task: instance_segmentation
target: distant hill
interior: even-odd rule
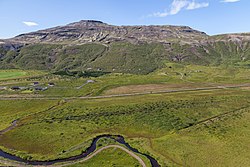
[[[59,71],[66,69],[70,70],[116,72],[142,74],[146,74],[160,68],[164,67],[164,62],[177,62],[187,64],[212,65],[228,65],[235,66],[250,67],[250,33],[234,34],[229,34],[213,36],[209,36],[203,32],[198,31],[186,26],[113,26],[99,21],[89,20],[84,20],[79,22],[26,34],[22,34],[7,40],[0,40],[0,69],[10,68],[31,69]]]

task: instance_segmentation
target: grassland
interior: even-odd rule
[[[49,97],[69,97],[90,96],[94,96],[112,94],[134,93],[137,92],[169,90],[175,89],[188,88],[207,87],[223,85],[236,84],[249,83],[250,75],[249,69],[245,68],[231,67],[215,67],[192,65],[183,65],[175,63],[166,63],[166,68],[159,70],[147,75],[138,75],[126,74],[112,73],[98,77],[80,78],[68,76],[62,76],[49,74],[44,76],[16,80],[2,81],[1,86],[26,86],[36,81],[39,81],[39,86],[46,87],[49,82],[55,83],[55,87],[50,87],[48,90],[39,92],[17,91],[12,91],[0,90],[0,94],[9,94],[13,95],[18,94],[18,96],[31,95],[37,95]],[[93,80],[96,82],[87,84],[81,89],[76,88],[84,84],[88,80]]]
[[[23,151],[16,152],[10,151],[16,154],[31,159],[51,159],[78,154],[86,149],[91,139],[97,135],[107,133],[124,135],[127,139],[140,138],[144,139],[139,141],[134,146],[148,152],[153,155],[164,154],[166,153],[165,149],[159,149],[160,145],[157,141],[168,135],[178,135],[179,131],[184,128],[195,125],[199,121],[230,111],[239,110],[245,107],[249,112],[249,91],[237,89],[235,90],[205,91],[188,93],[182,93],[163,95],[151,95],[145,96],[116,98],[89,100],[84,101],[78,100],[66,103],[58,108],[36,114],[35,116],[30,118],[21,120],[17,128],[4,134],[0,139],[3,147]],[[150,145],[145,144],[139,145],[145,139],[159,144],[156,150],[154,147],[147,149]],[[168,164],[168,159],[164,158],[162,159],[158,158],[162,164]],[[72,147],[76,147],[77,145],[81,145],[80,149],[72,150]],[[150,149],[155,150],[156,154],[150,152]],[[231,152],[232,157],[235,152]],[[219,138],[216,140],[223,140]]]
[[[12,100],[6,101],[8,100],[2,100],[4,101],[0,101],[1,114],[0,121],[0,129],[2,129],[6,128],[15,120],[37,113],[47,109],[53,106],[53,105],[57,105],[57,101],[47,100]]]
[[[249,166],[249,155],[248,150],[250,149],[249,144],[250,130],[249,132],[250,123],[249,125],[250,112],[250,108],[239,111],[240,112],[229,116],[225,116],[215,120],[208,121],[202,124],[180,131],[177,133],[167,135],[160,138],[152,141],[152,148],[157,151],[162,153],[163,156],[172,155],[172,158],[184,165],[191,166],[245,166],[245,167]]]
[[[139,167],[140,165],[137,161],[128,155],[123,151],[115,148],[111,148],[107,150],[105,150],[88,161],[73,165],[69,165],[68,167],[79,167],[83,166],[94,167],[101,167],[99,166],[108,167],[120,166],[129,167]]]
[[[43,75],[46,73],[44,72],[38,71],[30,70],[32,71],[16,70],[0,70],[0,81],[3,80],[16,79],[35,76]]]
[[[193,65],[185,66],[173,63],[166,63],[166,67],[153,73],[146,75],[116,74],[109,74],[94,78],[75,78],[68,76],[60,76],[49,74],[33,78],[6,79],[2,80],[2,86],[29,85],[35,81],[39,81],[39,86],[46,86],[48,82],[54,82],[55,86],[45,91],[28,93],[28,97],[37,97],[41,99],[25,100],[27,95],[23,96],[21,91],[0,90],[1,98],[9,96],[23,97],[18,100],[4,99],[0,101],[0,130],[8,127],[12,121],[18,119],[17,126],[0,136],[1,149],[26,159],[35,160],[48,160],[68,157],[80,154],[88,148],[93,138],[102,134],[118,134],[124,136],[127,142],[135,148],[156,158],[162,166],[236,166],[239,162],[241,166],[249,166],[248,146],[250,134],[248,120],[250,116],[250,93],[249,86],[241,88],[229,88],[213,90],[202,90],[170,93],[164,94],[152,94],[122,97],[114,97],[94,99],[79,99],[80,96],[93,96],[111,94],[117,94],[174,89],[240,84],[249,83],[249,69],[244,68],[218,67],[212,67]],[[75,165],[97,166],[109,160],[109,164],[123,165],[124,161],[130,166],[137,165],[136,161],[120,150],[107,149],[89,161]],[[97,148],[100,148],[113,142],[100,141]],[[85,85],[82,89],[76,89],[90,79],[96,82]],[[57,97],[57,100],[51,100],[52,97]],[[141,156],[148,164],[147,159]]]
[[[16,78],[21,76],[25,76],[26,72],[22,71],[7,71],[9,72],[4,71],[0,71],[0,79],[1,79]]]
[[[84,165],[89,166],[97,167],[98,166],[108,166],[106,167],[113,166],[131,166],[138,167],[142,165],[133,157],[127,153],[125,151],[118,148],[107,148],[109,149],[105,149],[100,152],[92,158],[85,160],[85,159],[74,162],[72,162],[64,164],[63,165],[71,167],[84,166]],[[97,143],[97,147],[99,151],[100,148],[104,148],[105,146],[116,145],[121,145],[119,144],[113,140],[108,138],[101,138]],[[150,163],[148,159],[144,156],[142,156],[138,154],[135,154],[142,159],[147,166],[150,166]]]
[[[183,44],[182,39],[167,39],[172,43],[167,46],[157,42],[132,44],[128,41],[120,42],[112,42],[108,45],[103,44],[92,43],[80,45],[72,45],[72,43],[67,43],[71,45],[55,44],[43,44],[45,43],[27,45],[22,47],[18,50],[8,50],[0,46],[0,54],[3,55],[0,59],[0,69],[8,69],[45,70],[56,71],[65,69],[85,71],[89,68],[94,70],[101,69],[106,72],[126,73],[135,74],[149,74],[164,67],[164,61],[173,62],[173,61],[187,65],[190,64],[210,66],[217,66],[221,65],[228,66],[236,66],[248,68],[250,59],[249,54],[249,42],[242,42],[241,44],[231,41],[214,41],[214,37],[211,37],[211,41],[203,45],[202,42],[198,45],[188,44],[189,43]],[[196,40],[200,40],[198,37]]]

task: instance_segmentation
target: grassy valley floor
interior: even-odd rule
[[[178,66],[174,64],[167,64],[168,67],[147,75],[110,74],[95,78],[75,78],[67,76],[58,76],[51,74],[45,74],[36,78],[8,79],[2,80],[0,84],[7,87],[15,85],[29,85],[38,80],[40,86],[44,86],[51,82],[56,84],[45,91],[34,91],[30,86],[31,92],[23,95],[23,90],[13,91],[8,89],[0,90],[1,97],[0,106],[0,130],[6,129],[0,136],[0,149],[29,160],[49,160],[68,157],[81,154],[90,146],[92,139],[99,135],[104,134],[122,135],[132,147],[155,158],[163,166],[212,166],[249,166],[249,158],[250,126],[249,122],[250,114],[250,102],[249,73],[248,69],[193,66]],[[108,166],[139,166],[138,162],[123,151],[111,148],[101,152],[87,161],[72,166],[79,166],[83,165],[92,166],[97,166],[101,164]],[[97,95],[115,95],[130,93],[139,93],[155,91],[211,87],[212,85],[220,89],[186,91],[116,97],[104,97],[96,99],[79,98],[88,96],[93,97]],[[112,141],[100,140],[98,144],[98,149],[111,144],[117,144]],[[76,89],[90,79],[96,82],[87,84],[80,89]],[[229,85],[247,84],[243,87],[227,88]],[[149,167],[150,166],[146,157],[139,155]],[[18,96],[18,99],[13,99],[13,96]],[[12,124],[13,128],[8,129]],[[32,98],[27,100],[27,96]]]

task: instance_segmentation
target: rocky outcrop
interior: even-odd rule
[[[208,36],[203,32],[198,31],[186,26],[117,26],[109,25],[100,21],[88,20],[84,20],[79,22],[73,23],[67,25],[48,29],[30,33],[24,34],[19,35],[9,40],[10,41],[25,43],[64,43],[81,44],[93,42],[103,43],[106,44],[119,41],[127,41],[136,44],[141,42],[150,43],[154,42],[167,43],[172,42],[178,40],[184,43],[198,43],[202,39],[206,39]]]

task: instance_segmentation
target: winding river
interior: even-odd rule
[[[12,155],[1,150],[0,151],[0,157],[19,162],[22,162],[28,165],[41,165],[45,166],[52,165],[56,163],[68,162],[78,160],[84,158],[85,158],[96,150],[96,144],[99,139],[104,138],[109,138],[114,140],[124,146],[128,149],[133,152],[144,156],[148,158],[150,161],[152,167],[160,167],[159,163],[151,156],[144,153],[142,153],[138,150],[130,146],[125,140],[123,136],[119,135],[111,135],[107,134],[105,135],[101,135],[94,138],[90,147],[83,153],[79,155],[67,158],[53,160],[45,161],[32,161],[23,159],[14,155]]]

